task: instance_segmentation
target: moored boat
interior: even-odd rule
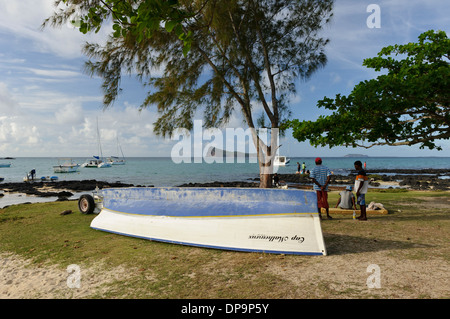
[[[122,155],[122,158],[120,158],[117,156],[110,156],[108,159],[107,157],[107,162],[112,165],[125,165],[126,162],[125,159],[121,146],[120,146],[118,138],[117,139],[117,150],[119,155],[119,150]]]
[[[285,166],[289,164],[290,163],[290,159],[285,156],[275,156],[274,163],[275,166]]]
[[[80,164],[77,164],[72,161],[74,160],[68,159],[60,159],[60,161],[59,165],[57,165],[53,166],[54,172],[57,173],[71,173],[78,172],[79,170]]]
[[[111,164],[103,160],[103,156],[100,139],[100,132],[98,126],[98,118],[97,120],[97,138],[98,148],[100,156],[94,156],[93,155],[94,159],[87,160],[82,166],[83,167],[89,168],[93,167],[100,168],[104,168],[111,167]]]
[[[81,167],[88,168],[100,168],[111,167],[111,164],[103,161],[98,156],[94,156],[94,159],[90,159],[86,160],[86,162],[81,165]]]
[[[24,183],[25,182],[54,182],[58,181],[58,177],[56,176],[44,176],[40,177],[32,176],[29,174],[23,178]]]
[[[316,195],[313,191],[268,189],[230,188],[150,188],[111,188],[102,190],[101,194],[103,198],[99,215],[95,217],[91,224],[94,229],[130,236],[165,242],[211,248],[240,251],[291,254],[326,255],[326,250],[317,209]]]
[[[114,156],[110,156],[112,157],[107,158],[107,163],[111,164],[112,165],[125,165],[125,163],[126,163],[124,159],[119,159],[119,157]]]

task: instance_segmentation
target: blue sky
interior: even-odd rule
[[[138,82],[131,78],[123,80],[124,92],[112,108],[102,111],[102,101],[101,80],[83,74],[83,65],[87,58],[81,54],[81,46],[86,41],[101,41],[105,38],[107,30],[103,30],[98,34],[85,36],[69,25],[57,29],[47,28],[41,32],[40,27],[43,20],[52,14],[54,0],[0,0],[0,157],[18,156],[88,157],[97,153],[96,121],[98,117],[104,155],[114,155],[118,137],[126,156],[169,156],[175,141],[156,137],[152,131],[157,114],[152,108],[137,112],[145,92]],[[366,58],[375,56],[383,46],[417,41],[418,34],[430,29],[449,31],[450,21],[450,0],[396,0],[384,1],[336,0],[333,21],[324,31],[331,41],[327,48],[328,64],[308,81],[298,83],[297,94],[292,101],[293,118],[314,120],[325,111],[316,108],[316,103],[325,96],[332,97],[339,93],[347,95],[359,81],[376,77],[377,73],[362,66],[362,61]],[[450,156],[450,141],[442,141],[443,151],[421,150],[417,147],[375,147],[370,149],[336,148],[314,148],[307,143],[299,143],[288,134],[281,141],[282,147],[281,152],[290,156],[340,156],[351,153],[358,153],[374,156]],[[380,28],[368,28],[366,20],[373,13],[366,10],[370,4],[376,4],[381,10]],[[238,112],[228,125],[235,127],[242,126],[240,116]]]

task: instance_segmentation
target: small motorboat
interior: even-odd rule
[[[285,166],[289,164],[290,163],[290,159],[285,156],[275,156],[274,163],[275,166]]]
[[[78,172],[80,167],[80,164],[77,164],[73,162],[74,161],[70,159],[66,159],[64,160],[60,160],[60,161],[59,165],[57,165],[53,166],[54,172],[57,173],[71,173]]]

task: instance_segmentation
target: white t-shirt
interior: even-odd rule
[[[363,183],[363,185],[359,193],[362,194],[366,194],[368,190],[369,181],[365,171],[363,170],[359,170],[361,171],[358,171],[355,181],[354,189],[356,193],[357,192],[359,187],[360,187],[360,184]]]

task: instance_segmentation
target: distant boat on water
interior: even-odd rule
[[[0,163],[0,168],[7,168],[11,166],[11,163]]]
[[[117,152],[119,155],[119,150],[122,156],[120,159],[118,156],[111,156],[108,158],[107,159],[107,163],[108,163],[112,165],[125,165],[126,162],[124,156],[122,149],[117,138]]]
[[[290,163],[290,159],[285,156],[275,156],[274,163],[275,166],[285,166],[289,164]]]
[[[369,157],[368,155],[358,154],[348,154],[343,157],[350,158],[348,157],[352,158],[355,158],[360,157],[365,158]]]
[[[100,134],[98,126],[98,118],[97,120],[97,140],[98,148],[100,156],[94,156],[93,155],[94,159],[86,160],[88,161],[83,164],[82,163],[82,167],[90,168],[94,167],[99,168],[104,168],[111,167],[111,164],[102,160],[103,156],[100,139]]]
[[[31,176],[31,174],[27,174],[23,179],[24,182],[53,182],[58,181],[58,177],[56,176],[43,176],[41,177]]]
[[[79,170],[80,164],[78,164],[74,163],[72,159],[60,159],[60,164],[58,165],[53,166],[54,172],[57,173],[71,173],[78,172]]]
[[[111,164],[112,165],[125,165],[126,161],[123,159],[119,159],[119,157],[114,156],[110,156],[112,157],[107,158],[107,163]]]
[[[111,164],[102,160],[101,160],[99,156],[92,156],[95,158],[91,159],[87,159],[85,163],[81,165],[81,167],[86,168],[102,168],[111,167]]]

